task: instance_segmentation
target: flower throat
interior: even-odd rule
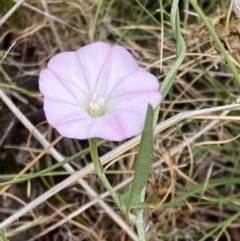
[[[105,104],[105,100],[100,94],[96,93],[94,93],[90,99],[89,106],[88,104],[87,110],[88,114],[93,117],[99,117],[103,116],[106,112],[106,105],[103,104]]]

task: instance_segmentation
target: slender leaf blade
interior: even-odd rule
[[[132,208],[140,208],[142,209],[146,207],[146,204],[140,201],[141,193],[142,191],[145,187],[149,177],[150,173],[152,160],[153,150],[153,114],[154,114],[152,106],[149,105],[145,122],[144,129],[142,135],[141,141],[140,143],[138,156],[136,162],[135,172],[131,190],[129,196],[125,215],[127,219],[129,219],[129,215]],[[125,202],[126,204],[126,199]]]

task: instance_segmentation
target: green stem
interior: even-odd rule
[[[112,197],[114,201],[120,210],[124,213],[125,211],[123,207],[120,202],[119,198],[109,182],[105,175],[102,171],[101,166],[99,160],[97,148],[97,142],[95,138],[91,138],[93,139],[89,139],[89,144],[90,152],[93,164],[95,168],[95,170],[99,178],[102,182]]]
[[[139,212],[138,210],[138,213],[136,217],[135,226],[136,226],[139,239],[139,241],[146,241],[145,227],[144,222],[143,216],[144,210],[140,210]]]
[[[3,230],[1,228],[0,230],[0,241],[9,241],[4,234]]]
[[[119,199],[119,198],[109,182],[104,173],[102,170],[98,155],[97,146],[97,142],[95,138],[91,139],[89,139],[89,147],[92,160],[96,172],[99,178],[102,182],[112,197],[114,201],[120,210],[124,213],[126,212],[126,206],[122,205]],[[134,215],[130,213],[129,216],[130,221],[135,224],[138,233],[139,241],[146,241],[145,232],[144,222],[143,217],[143,210],[139,210],[138,213],[137,217]],[[141,200],[143,200],[144,202],[145,192],[145,187],[142,191],[141,196]]]
[[[135,226],[136,226],[139,239],[139,241],[146,241],[145,227],[144,220],[144,211],[145,210],[142,209],[138,210],[136,217]],[[145,200],[145,198],[146,186],[145,186],[142,191],[141,194],[140,198],[140,202],[144,202]]]

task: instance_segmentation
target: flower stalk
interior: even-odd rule
[[[99,138],[114,141],[120,141],[141,134],[143,131],[145,119],[149,104],[154,110],[161,102],[162,96],[159,90],[159,86],[158,79],[153,75],[138,65],[137,61],[133,57],[126,49],[118,45],[112,45],[102,42],[97,42],[81,47],[79,50],[60,53],[52,57],[48,63],[46,68],[41,71],[39,78],[39,88],[44,97],[44,111],[48,122],[53,127],[64,137],[78,139],[80,140],[85,139],[89,140],[90,153],[97,175],[109,192],[118,207],[132,223],[136,225],[140,241],[145,241],[145,231],[143,217],[143,209],[147,206],[144,204],[145,188],[149,175],[152,156],[146,153],[152,154],[152,127],[153,119],[149,121],[148,131],[150,134],[144,142],[136,170],[131,192],[128,192],[119,197],[116,193],[105,175],[98,157],[97,143],[96,139]],[[131,213],[132,209],[137,207],[140,210],[136,216]]]
[[[100,162],[99,161],[98,153],[97,148],[97,142],[96,138],[92,138],[88,140],[89,142],[90,153],[95,170],[97,175],[101,181],[112,197],[115,203],[122,212],[125,213],[126,209],[121,203],[118,196],[109,182],[104,173]],[[132,223],[134,223],[137,229],[138,237],[139,237],[139,241],[146,241],[145,230],[143,216],[143,210],[139,210],[136,216],[130,213],[130,219]],[[144,201],[145,193],[145,187],[142,191],[141,197],[141,201]]]
[[[103,171],[100,163],[99,160],[97,148],[97,142],[96,138],[91,138],[90,140],[89,138],[89,143],[90,153],[95,170],[97,175],[104,185],[112,197],[114,201],[118,207],[122,212],[124,212],[123,208],[121,204],[118,196],[112,187]]]

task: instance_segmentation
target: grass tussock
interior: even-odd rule
[[[160,1],[142,0],[105,0],[93,1],[73,0],[69,1],[27,0],[0,26],[0,59],[4,59],[0,67],[0,87],[18,109],[42,134],[51,144],[59,135],[47,125],[42,108],[42,99],[38,89],[38,72],[45,67],[48,60],[57,53],[68,50],[75,50],[93,41],[102,40],[113,44],[117,43],[128,49],[141,65],[157,76],[161,83],[176,59],[177,48],[175,38],[170,22],[171,1],[163,1],[163,22],[161,22]],[[224,110],[181,120],[169,125],[155,136],[153,166],[147,189],[146,199],[150,208],[144,213],[148,240],[181,241],[230,241],[240,241],[240,217],[239,204],[240,182],[240,138],[239,111]],[[161,123],[180,113],[231,104],[239,100],[239,86],[211,35],[188,1],[180,1],[179,9],[182,33],[187,45],[186,57],[175,78],[173,86],[162,103],[159,121]],[[135,238],[129,234],[135,230],[129,222],[124,229],[99,203],[91,203],[95,199],[88,189],[84,189],[84,184],[80,185],[75,180],[62,190],[45,200],[3,229],[11,241],[28,240],[68,240],[116,240],[129,241]],[[33,137],[13,110],[0,99],[0,182],[10,180],[28,166],[27,170],[21,177],[37,172],[55,164],[55,158],[47,153],[31,167],[32,160],[45,149],[37,139]],[[0,223],[51,188],[62,182],[70,173],[62,168],[57,169],[34,179],[15,184],[8,188],[0,190]],[[225,47],[231,60],[239,71],[240,37],[240,22],[231,10],[228,1],[211,1],[203,0],[197,2]],[[127,190],[134,168],[134,162],[137,149],[136,146],[127,151],[123,151],[111,161],[107,170],[109,180],[113,186],[122,185],[117,193],[122,193]],[[57,151],[66,157],[70,156],[88,147],[87,141],[80,141],[63,138],[55,146]],[[93,173],[84,172],[84,180],[99,194],[105,193],[105,189]],[[89,154],[75,160],[70,164],[77,172],[91,163]],[[2,0],[0,11],[2,17],[15,6],[15,0]],[[101,157],[122,144],[108,142],[99,148]],[[99,198],[109,205],[113,213],[125,220],[107,195]],[[73,217],[67,218],[82,207],[84,209]]]

